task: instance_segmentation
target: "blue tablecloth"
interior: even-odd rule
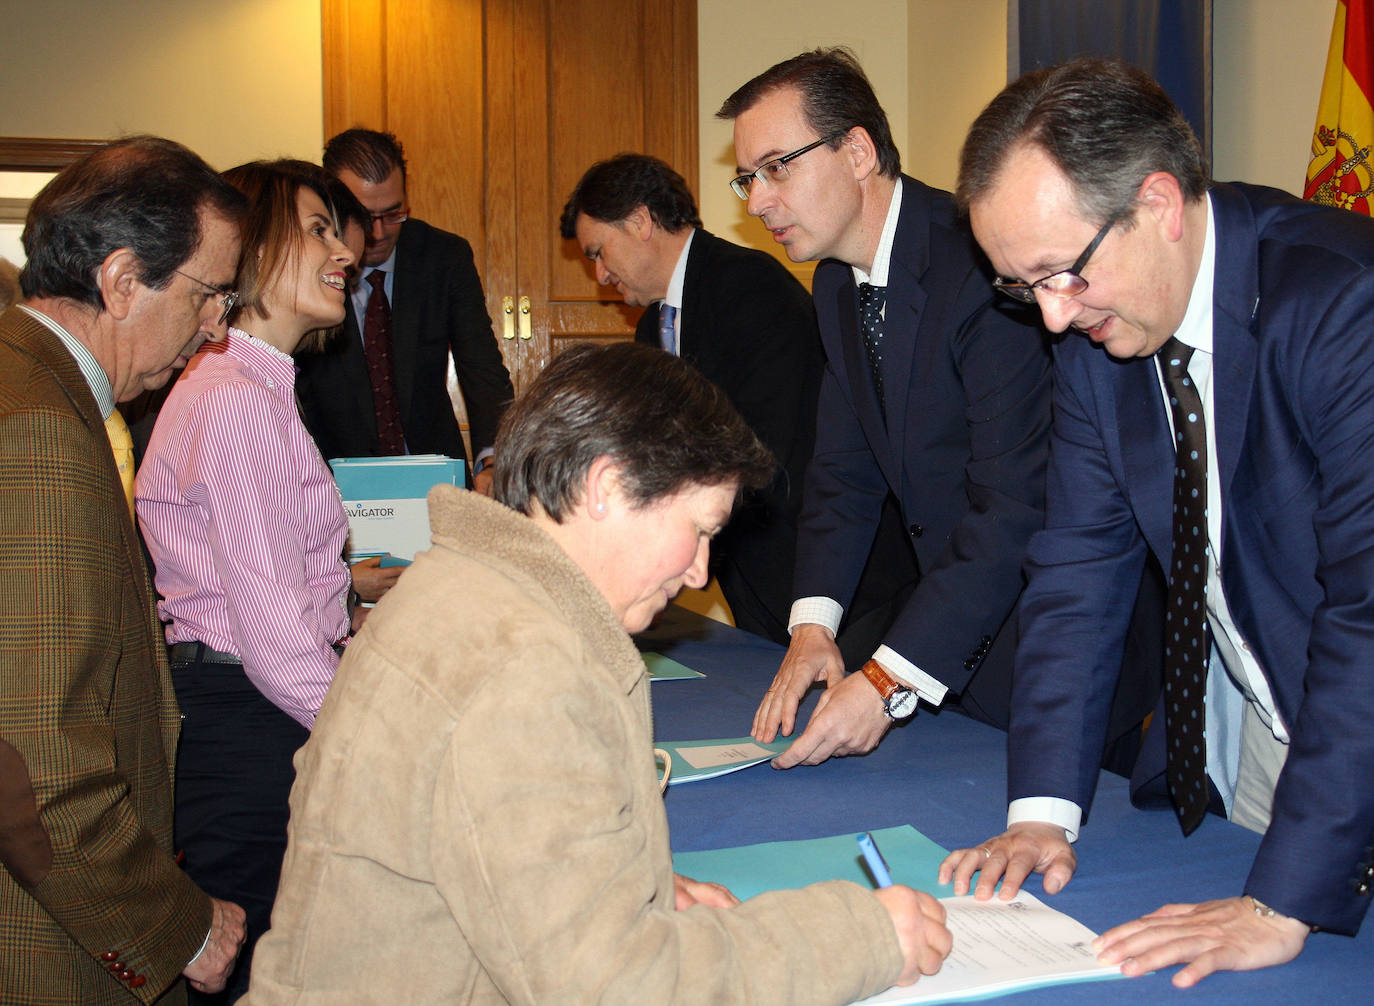
[[[764,765],[713,780],[670,788],[665,798],[674,850],[704,850],[771,841],[820,837],[909,823],[946,848],[971,845],[1002,831],[1005,820],[1005,734],[954,713],[932,713],[924,709],[910,722],[892,730],[873,753],[780,772]],[[1126,779],[1103,773],[1092,812],[1076,846],[1080,866],[1071,884],[1047,902],[1100,932],[1171,902],[1193,902],[1239,894],[1260,837],[1212,815],[1186,840],[1171,813],[1139,811],[1129,804]],[[772,643],[674,607],[670,607],[656,627],[637,638],[642,649],[661,652],[708,675],[705,679],[652,684],[656,737],[675,741],[747,735],[757,703],[777,668],[782,650]],[[1168,982],[1176,968],[1130,981],[1062,987],[1019,993],[1014,1001],[1029,1003],[1130,1003],[1191,1002],[1253,1004],[1321,1003],[1327,1005],[1374,1002],[1374,924],[1367,924],[1357,939],[1318,933],[1295,962],[1257,972],[1215,974],[1191,990],[1175,990]],[[813,691],[799,720],[803,726],[816,697]],[[1038,877],[1031,878],[1028,889],[1044,898]]]

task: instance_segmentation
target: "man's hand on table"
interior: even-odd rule
[[[700,903],[710,907],[727,909],[739,904],[739,899],[724,886],[716,883],[699,881],[674,873],[675,891],[675,907],[679,912]]]
[[[1257,914],[1249,896],[1192,904],[1168,904],[1137,920],[1109,929],[1092,944],[1104,964],[1121,964],[1122,974],[1133,977],[1176,964],[1188,965],[1172,977],[1174,987],[1189,988],[1206,976],[1218,970],[1252,970],[1285,963],[1295,958],[1303,948],[1310,928],[1302,922],[1276,913],[1268,918]]]
[[[795,729],[797,709],[803,696],[815,681],[825,681],[827,686],[804,732],[771,765],[782,770],[798,764],[817,764],[835,755],[861,754],[874,749],[890,725],[880,695],[862,674],[845,677],[841,654],[828,627],[806,623],[795,628],[788,651],[754,718],[752,736],[761,743],[771,742],[779,732],[786,736]]]
[[[758,708],[753,721],[752,736],[760,743],[771,743],[780,731],[785,737],[793,732],[799,703],[812,684],[818,681],[840,680],[844,677],[843,660],[830,629],[817,624],[799,624],[793,630],[789,646],[779,669]]]
[[[952,935],[945,924],[946,913],[943,905],[931,895],[899,884],[875,890],[875,894],[889,914],[895,929],[904,962],[903,969],[895,984],[901,986],[913,984],[921,975],[932,975],[937,973],[952,948]]]
[[[833,756],[862,754],[872,750],[879,743],[891,724],[878,691],[863,674],[855,674],[839,679],[829,679],[827,691],[821,696],[804,732],[771,763],[775,768],[784,769],[800,764],[816,765]]]
[[[1062,827],[1046,823],[1029,821],[1013,824],[1001,835],[988,840],[978,847],[955,850],[944,859],[939,869],[938,879],[941,884],[953,882],[955,895],[969,894],[973,874],[980,874],[974,894],[977,901],[991,899],[999,879],[1002,883],[999,899],[1004,901],[1012,899],[1032,872],[1043,874],[1043,888],[1046,894],[1056,894],[1070,881],[1076,868],[1076,856]]]

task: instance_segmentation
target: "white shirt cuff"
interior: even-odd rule
[[[934,706],[940,706],[948,690],[947,686],[926,673],[886,645],[880,645],[872,657],[894,676],[901,679],[915,691],[919,697]]]
[[[208,946],[213,930],[213,926],[208,930],[200,948],[186,965],[188,968],[194,964],[204,952]]]
[[[818,624],[830,629],[832,635],[836,635],[844,610],[842,606],[831,598],[820,596],[799,598],[792,604],[788,627],[789,635],[799,624]]]
[[[1016,823],[1032,821],[1049,823],[1065,829],[1067,842],[1076,842],[1081,822],[1082,811],[1080,807],[1071,801],[1060,798],[1041,797],[1014,799],[1009,805],[1007,819],[1008,827]]]

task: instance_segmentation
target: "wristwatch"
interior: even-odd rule
[[[884,703],[885,714],[892,720],[903,720],[912,715],[917,709],[918,701],[917,693],[888,674],[876,660],[870,659],[862,668],[862,673],[877,690]]]

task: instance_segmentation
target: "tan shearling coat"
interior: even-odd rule
[[[534,522],[481,496],[442,486],[429,494],[434,547],[416,559],[349,647],[309,742],[298,755],[288,850],[270,932],[258,943],[248,1006],[290,1003],[636,1003],[843,1003],[890,986],[902,966],[895,933],[879,901],[856,885],[838,881],[755,898],[735,908],[676,910],[666,817],[653,763],[649,687],[640,656],[591,581]]]

